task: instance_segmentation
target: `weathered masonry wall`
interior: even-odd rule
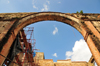
[[[71,60],[58,60],[57,62],[53,62],[52,58],[50,61],[50,59],[48,60],[44,59],[46,60],[40,60],[39,62],[39,66],[88,66],[88,63],[86,62],[71,62]]]
[[[94,64],[93,63],[89,63],[84,61],[71,61],[70,59],[66,60],[57,60],[57,62],[53,62],[53,60],[51,59],[44,59],[44,53],[40,52],[37,52],[35,58],[33,59],[38,59],[34,61],[39,65],[37,66],[94,66]]]
[[[32,13],[1,13],[0,16],[0,53],[6,57],[8,55],[9,51],[10,48],[18,33],[21,29],[30,24],[35,23],[41,21],[51,20],[55,21],[59,21],[63,23],[68,24],[78,30],[82,35],[83,36],[85,41],[86,41],[89,48],[93,56],[95,61],[97,62],[98,66],[100,66],[100,14],[81,14],[71,13],[73,14],[68,13],[52,12],[32,12],[34,13],[30,12]],[[5,58],[1,56],[0,57],[0,65],[2,65],[3,61],[4,63]]]
[[[85,61],[71,61],[71,59],[63,60],[57,60],[57,62],[53,62],[53,60],[51,59],[44,59],[44,53],[42,52],[36,52],[36,56],[33,58],[34,60],[33,64],[34,62],[34,66],[94,66],[94,63],[90,63]],[[19,66],[17,65],[16,64],[12,62],[13,63],[9,65],[12,66]],[[23,66],[28,66],[30,64],[26,63],[23,63]],[[20,58],[21,60],[24,56],[21,58]],[[27,62],[27,61],[28,60],[24,61]],[[15,62],[15,59],[14,60]]]

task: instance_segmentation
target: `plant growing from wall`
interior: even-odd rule
[[[75,13],[80,13],[78,11]]]
[[[82,14],[83,14],[83,10],[82,9],[79,13],[78,11],[75,13],[79,14],[77,13]]]
[[[81,9],[80,14],[83,14],[83,10],[82,11]]]

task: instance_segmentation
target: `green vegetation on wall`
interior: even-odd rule
[[[79,13],[78,11],[75,13],[83,14],[83,10],[82,9]]]

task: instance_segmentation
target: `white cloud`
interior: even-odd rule
[[[56,57],[57,57],[57,53],[54,53],[53,56]]]
[[[73,55],[73,53],[69,51],[67,51],[66,54],[67,57],[69,57]]]
[[[36,9],[40,11],[48,11],[49,9],[50,1],[48,0],[32,0],[32,4],[34,9]]]
[[[76,41],[74,47],[73,46],[72,51],[67,51],[66,54],[66,59],[70,58],[72,61],[89,61],[90,57],[91,57],[91,53],[86,43],[83,39],[78,40],[80,41]]]
[[[33,8],[38,9],[38,7],[36,7],[35,2],[36,4],[35,0],[33,0],[32,5],[33,3]]]
[[[33,8],[38,9],[34,4],[33,7]]]
[[[53,35],[54,35],[58,32],[58,28],[56,26],[55,29],[53,31]]]
[[[50,1],[46,0],[47,3],[50,4]]]
[[[62,2],[57,2],[60,3]]]
[[[7,3],[10,3],[10,1],[7,1]]]
[[[49,7],[48,9],[48,5],[44,4],[43,7],[45,7],[40,10],[42,11],[48,11]]]

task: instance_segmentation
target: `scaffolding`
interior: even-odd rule
[[[4,66],[6,65],[6,66],[10,65],[11,66],[37,66],[38,64],[36,61],[35,63],[36,59],[35,61],[36,57],[35,59],[33,58],[35,55],[35,50],[39,50],[35,48],[36,39],[35,41],[33,33],[34,30],[34,27],[26,27],[20,31],[18,35],[20,46],[22,50],[21,52],[16,55],[15,56],[13,60],[14,61],[6,59],[4,63]],[[11,63],[7,62],[9,61],[13,61]],[[16,52],[16,51],[15,50],[15,52]]]

